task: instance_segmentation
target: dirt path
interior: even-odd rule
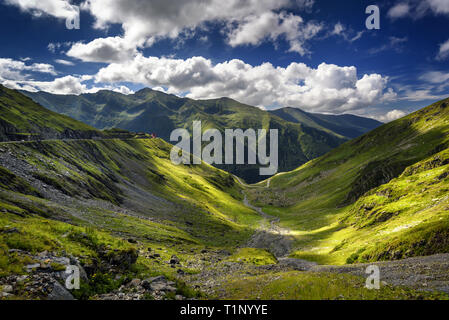
[[[316,272],[322,272],[345,273],[366,277],[365,270],[370,265],[375,265],[379,267],[380,271],[380,280],[389,284],[397,286],[403,286],[414,289],[423,290],[437,290],[449,293],[449,254],[439,254],[430,256],[409,258],[401,260],[393,261],[376,262],[367,264],[361,264],[337,266],[331,266],[317,265],[312,267],[309,271]]]
[[[254,248],[267,249],[277,257],[275,258],[282,258],[286,256],[290,253],[294,239],[290,234],[290,230],[278,226],[279,218],[274,217],[267,214],[260,208],[252,205],[249,202],[245,194],[244,202],[245,206],[258,212],[264,219],[256,232],[245,245],[245,247]]]

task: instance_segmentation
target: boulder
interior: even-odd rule
[[[55,281],[54,283],[52,292],[48,295],[48,299],[51,300],[75,300],[73,296],[67,289],[62,286],[59,282]]]

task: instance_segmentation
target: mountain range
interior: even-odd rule
[[[57,95],[44,92],[22,92],[36,102],[51,110],[71,117],[99,129],[119,128],[135,132],[153,133],[169,142],[170,133],[177,128],[188,128],[191,133],[193,120],[201,120],[203,124],[203,131],[213,127],[223,133],[226,128],[256,129],[279,129],[279,171],[291,170],[308,161],[322,155],[341,144],[381,125],[379,121],[350,115],[333,116],[307,113],[297,109],[287,108],[269,112],[226,98],[207,100],[196,100],[183,98],[146,88],[129,95],[108,91],[102,91],[92,94],[70,95]],[[258,166],[252,165],[245,166],[217,165],[217,167],[235,174],[249,182],[257,182],[264,178],[259,175]]]
[[[171,145],[162,139],[120,130],[102,131],[48,110],[18,92],[0,86],[2,137],[0,146],[0,298],[52,299],[57,298],[100,299],[195,299],[212,298],[235,299],[355,299],[447,299],[447,254],[449,250],[449,99],[441,101],[347,142],[289,172],[279,174],[253,185],[246,185],[229,173],[205,164],[176,166],[170,160]],[[388,276],[389,285],[382,284],[380,290],[365,289],[365,266],[353,263],[382,261],[382,276]],[[66,291],[60,284],[65,280],[61,275],[67,264],[74,264],[82,270],[82,284],[79,290]],[[400,264],[390,261],[411,258]],[[427,281],[416,281],[418,275]]]

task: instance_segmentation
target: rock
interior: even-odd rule
[[[111,251],[106,251],[100,252],[100,256],[105,260],[109,262],[111,265],[121,267],[119,268],[124,269],[126,270],[137,261],[138,255],[137,251],[134,249],[127,249],[129,250]]]
[[[30,272],[32,270],[40,267],[40,263],[37,263],[33,264],[28,264],[26,267],[27,271]]]
[[[170,264],[174,265],[175,264],[179,264],[180,262],[179,258],[175,255],[173,255],[170,260],[170,262],[169,260]]]
[[[131,238],[129,238],[128,241],[130,243],[136,244],[137,242],[135,239]]]
[[[162,291],[167,292],[175,292],[178,290],[174,287],[170,286],[167,285]]]
[[[8,250],[8,253],[23,253],[23,251],[19,249],[12,249]]]
[[[167,286],[167,284],[163,282],[154,282],[156,283],[151,283],[150,286],[150,290],[153,291],[161,291],[165,290],[165,289]]]
[[[151,290],[150,282],[148,280],[144,280],[141,282],[141,286],[145,289],[147,290]]]
[[[175,298],[175,300],[179,300],[178,301],[186,299],[184,297],[180,295],[176,295]]]
[[[13,287],[10,285],[4,285],[2,291],[5,293],[12,293],[13,291]]]
[[[141,284],[141,280],[139,279],[133,279],[130,283],[131,286],[136,287],[140,285]]]
[[[58,282],[56,280],[54,283],[52,292],[48,295],[48,299],[51,300],[75,300],[71,293]]]
[[[232,254],[227,250],[220,250],[219,249],[218,254],[226,256],[230,256]]]
[[[150,283],[157,282],[167,282],[167,280],[165,276],[161,275],[162,276],[159,276],[148,279]]]
[[[204,249],[202,250],[201,251],[202,254],[208,253],[208,250]]]
[[[182,275],[186,274],[185,273],[182,269],[178,269],[177,272],[177,274]]]

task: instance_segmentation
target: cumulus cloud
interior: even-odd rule
[[[52,81],[40,81],[26,80],[4,81],[2,84],[10,88],[15,89],[25,90],[34,92],[39,91],[44,91],[57,94],[79,94],[87,91],[86,85],[84,85],[79,77],[70,76],[66,76],[61,78],[57,78]]]
[[[117,86],[105,85],[107,86],[88,86],[85,82],[93,78],[90,76],[73,76],[69,75],[55,79],[51,81],[18,80],[8,80],[0,82],[5,86],[13,89],[31,91],[31,92],[44,91],[55,94],[65,94],[63,95],[72,94],[77,95],[85,93],[94,93],[103,90],[110,90],[124,94],[130,94],[135,92],[123,85]]]
[[[106,63],[124,61],[132,58],[136,53],[136,48],[134,45],[130,44],[120,37],[109,37],[107,38],[102,38],[96,39],[86,44],[80,42],[74,44],[66,54],[71,57],[79,59],[86,62],[104,62]]]
[[[310,111],[339,113],[362,108],[383,101],[393,99],[396,95],[392,90],[387,88],[388,79],[377,74],[366,74],[359,78],[355,67],[342,67],[324,63],[313,69],[302,63],[292,63],[287,68],[275,67],[269,63],[253,66],[247,64],[240,60],[233,60],[213,65],[211,61],[202,57],[193,57],[185,60],[168,58],[146,57],[138,54],[133,61],[125,63],[113,63],[100,70],[96,76],[96,81],[102,83],[113,83],[128,82],[141,84],[151,87],[165,87],[167,92],[178,94],[188,92],[187,96],[196,99],[203,99],[223,97],[230,97],[242,102],[261,107],[280,106],[288,106],[301,108]]]
[[[87,0],[84,7],[96,18],[96,27],[104,28],[111,24],[121,24],[125,32],[125,38],[135,42],[152,37],[177,37],[184,28],[195,28],[208,21],[239,21],[251,15],[258,15],[290,5],[289,0],[230,0],[226,1],[218,0],[193,0],[189,1],[169,0]]]
[[[112,37],[96,39],[89,43],[75,43],[69,51],[67,55],[89,62],[115,62],[133,57],[136,49],[148,47],[160,38],[168,38],[175,39],[186,33],[191,33],[200,28],[205,28],[206,22],[221,23],[226,37],[230,46],[247,45],[257,45],[266,40],[275,41],[282,37],[289,43],[290,51],[303,55],[307,53],[305,42],[313,37],[323,28],[320,23],[304,22],[300,16],[283,12],[280,10],[293,7],[295,2],[288,0],[193,0],[189,1],[169,0],[86,0],[81,5],[82,9],[89,12],[95,18],[95,28],[105,29],[112,25],[117,24],[121,25],[124,31],[122,37]],[[61,18],[70,17],[73,13],[73,7],[68,0],[6,0],[8,4],[16,5],[23,10],[31,13],[46,14]],[[296,0],[296,7],[302,10],[310,10],[314,4],[314,0]],[[55,51],[56,47],[52,46],[48,49]]]
[[[301,17],[293,14],[289,14],[285,12],[278,13],[270,12],[266,12],[259,16],[251,16],[245,19],[235,28],[231,30],[228,36],[228,43],[233,47],[247,44],[256,45],[260,44],[263,40],[268,39],[275,41],[281,37],[285,37],[290,46],[290,51],[296,52],[303,56],[308,52],[304,47],[304,43],[319,33],[322,29],[322,25],[314,23],[305,23]]]
[[[35,72],[47,74],[56,75],[56,73],[53,66],[49,64],[40,63],[26,64],[26,62],[30,60],[20,61],[8,58],[0,58],[0,80],[8,80],[25,79],[29,77],[29,72]]]
[[[390,111],[384,115],[377,118],[381,121],[386,123],[389,122],[399,119],[407,115],[406,112],[399,110],[395,109],[395,110]]]
[[[75,6],[71,5],[70,1],[62,0],[5,0],[5,4],[13,5],[19,7],[23,11],[30,13],[34,16],[38,17],[45,14],[53,16],[57,18],[71,18],[75,16],[78,12]]]

